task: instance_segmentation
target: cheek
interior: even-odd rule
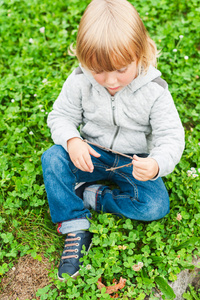
[[[93,76],[96,81],[101,85],[103,85],[105,81],[104,76],[100,74],[97,74]]]
[[[121,78],[121,83],[122,83],[126,85],[130,84],[137,76],[137,73],[135,72],[130,72],[126,74]]]
[[[127,85],[134,79],[133,74],[129,74],[131,75],[127,74],[125,75],[118,80],[122,83],[122,84]]]

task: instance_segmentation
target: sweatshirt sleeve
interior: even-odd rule
[[[154,158],[157,162],[159,166],[159,173],[157,177],[165,176],[169,174],[174,170],[175,166],[180,160],[184,149],[185,143],[184,130],[172,97],[167,87],[164,88],[161,94],[154,103],[151,109],[150,120],[151,125],[152,129],[152,144],[153,146],[151,151],[149,157]]]
[[[76,75],[74,71],[68,78],[65,82],[59,95],[53,106],[53,110],[49,114],[47,120],[47,124],[51,131],[51,135],[53,140],[55,144],[62,145],[67,152],[67,141],[75,136],[80,138],[80,134],[77,128],[82,122],[82,115],[81,94],[81,90],[79,86],[77,77],[80,75]]]

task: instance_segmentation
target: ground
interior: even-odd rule
[[[6,275],[2,280],[0,284],[0,300],[15,300],[17,299],[22,300],[33,299],[37,299],[36,294],[37,290],[44,287],[49,284],[48,270],[52,268],[47,258],[43,257],[41,262],[37,260],[32,258],[29,254],[25,256],[20,258],[18,262]]]
[[[24,300],[41,299],[36,297],[36,293],[39,288],[42,288],[49,284],[49,280],[48,273],[51,268],[51,264],[50,264],[48,259],[42,256],[42,261],[38,261],[37,259],[33,259],[30,254],[20,258],[17,264],[5,275],[0,284],[0,300]],[[200,287],[200,269],[196,266],[198,266],[200,262],[200,258],[199,258],[193,262],[196,267],[192,273],[190,270],[185,270],[180,273],[177,281],[171,284],[174,291],[177,296],[175,300],[182,300],[182,293],[186,291],[188,284],[192,284],[198,291]]]

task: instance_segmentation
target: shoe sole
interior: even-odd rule
[[[81,186],[87,182],[80,182],[79,184],[78,182],[75,186],[75,191],[77,189]]]
[[[80,275],[78,270],[77,272],[70,276],[71,278],[75,279]],[[66,281],[68,281],[64,278],[59,277],[58,272],[57,275],[58,279],[62,282],[66,280]]]
[[[80,274],[79,273],[79,269],[78,271],[74,273],[74,274],[70,276],[71,278],[76,279]],[[58,272],[57,275],[58,279],[62,282],[66,280],[67,281],[65,278],[59,277]],[[86,254],[87,255],[89,251],[92,246],[92,242],[89,246],[88,250]]]

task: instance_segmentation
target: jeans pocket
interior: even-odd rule
[[[69,164],[69,166],[73,174],[75,175],[79,169],[70,161]]]

